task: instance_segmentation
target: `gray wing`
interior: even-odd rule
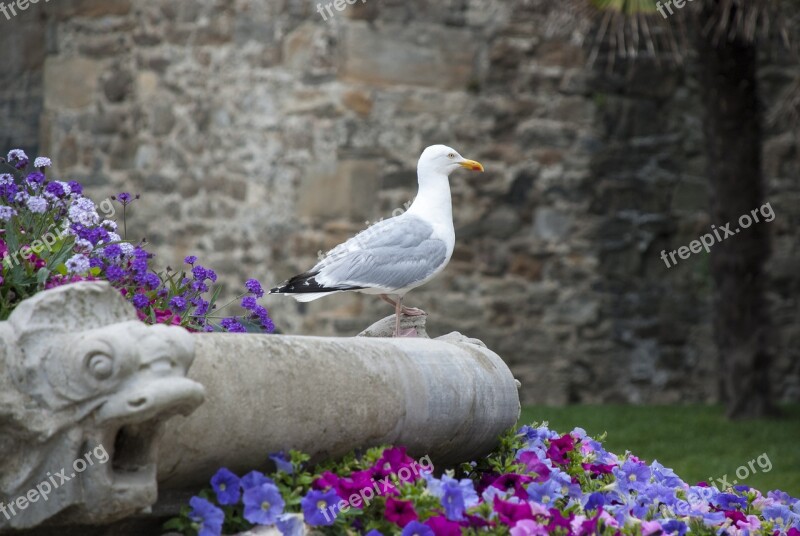
[[[316,280],[324,286],[334,286],[373,287],[389,289],[401,289],[423,280],[432,275],[445,261],[447,253],[446,244],[441,240],[432,238],[433,230],[431,225],[418,217],[405,215],[379,222],[332,250],[311,272],[317,272]]]

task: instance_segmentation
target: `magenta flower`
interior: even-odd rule
[[[460,536],[462,532],[460,524],[449,520],[443,516],[435,516],[426,520],[424,524],[431,528],[436,536]]]
[[[555,463],[562,465],[567,464],[569,460],[567,456],[568,453],[573,451],[575,447],[574,439],[570,434],[566,434],[557,439],[551,440],[550,445],[547,451],[547,457]]]
[[[417,521],[418,517],[411,501],[395,499],[393,496],[386,500],[386,504],[384,516],[386,520],[394,523],[401,527],[404,527],[413,521]]]
[[[507,525],[512,526],[521,520],[528,519],[533,520],[534,518],[533,512],[530,505],[526,502],[518,503],[513,503],[496,498],[494,501],[494,511],[497,513],[500,520]]]

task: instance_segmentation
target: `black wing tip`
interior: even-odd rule
[[[296,294],[319,293],[328,293],[351,290],[359,290],[365,288],[357,286],[347,286],[327,287],[317,282],[315,278],[318,272],[296,275],[275,288],[270,289],[270,294]]]

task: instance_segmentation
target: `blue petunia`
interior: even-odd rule
[[[426,525],[416,521],[412,521],[406,525],[401,534],[401,536],[435,536],[433,529]]]
[[[194,524],[199,536],[220,536],[222,532],[222,528],[224,520],[224,512],[220,509],[208,501],[199,497],[193,497],[190,501],[191,510],[189,516]]]
[[[240,484],[240,479],[233,473],[226,468],[220,468],[211,480],[211,485],[216,494],[218,503],[222,505],[233,505],[238,503],[241,495]]]
[[[294,469],[292,464],[290,460],[286,454],[283,451],[275,453],[269,455],[269,459],[275,463],[278,470],[290,475],[293,474]]]
[[[275,484],[273,480],[266,476],[262,473],[254,470],[247,474],[241,478],[240,482],[242,489],[246,491],[250,489],[255,487],[259,487],[264,484]]]
[[[279,517],[276,526],[283,536],[305,536],[305,528],[302,517],[296,514],[284,514]]]
[[[336,492],[332,489],[324,492],[316,490],[312,490],[301,500],[301,508],[304,515],[304,519],[307,524],[313,526],[330,526],[334,524],[336,516],[335,511],[331,507],[339,504],[340,499]]]
[[[244,506],[244,518],[248,521],[254,524],[265,525],[272,525],[276,523],[279,517],[283,512],[285,503],[278,489],[274,484],[265,483],[260,486],[251,488],[244,492],[243,500]]]

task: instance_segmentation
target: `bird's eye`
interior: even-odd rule
[[[449,155],[448,153],[448,158],[452,159],[456,158],[456,157],[455,153],[450,153]]]

